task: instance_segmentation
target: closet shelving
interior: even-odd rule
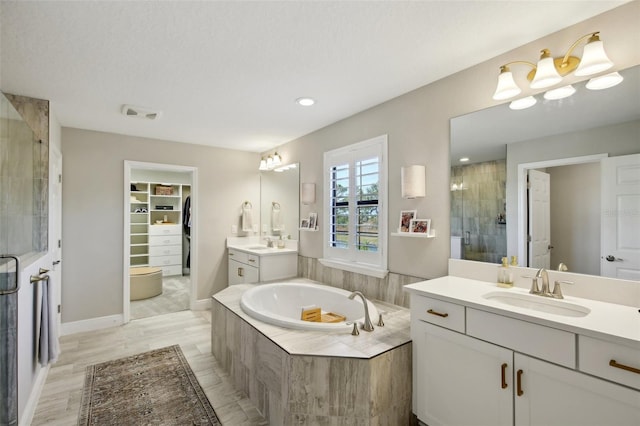
[[[130,194],[130,262],[131,267],[143,266],[160,267],[163,272],[163,276],[178,275],[182,274],[182,237],[182,221],[183,189],[189,193],[189,185],[139,181],[132,183]]]
[[[132,182],[132,187],[130,193],[130,264],[132,267],[139,266],[149,266],[149,184],[141,182]]]

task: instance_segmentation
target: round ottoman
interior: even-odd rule
[[[162,294],[162,269],[157,267],[132,267],[130,270],[130,301],[145,299],[153,297]]]

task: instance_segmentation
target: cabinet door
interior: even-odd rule
[[[516,426],[534,425],[557,426],[569,426],[636,425],[640,424],[640,392],[565,368],[516,353],[514,366],[515,382],[520,371],[520,387],[523,393],[515,395]]]
[[[415,363],[414,376],[416,394],[414,411],[420,420],[431,426],[480,425],[496,426],[513,424],[513,410],[512,351],[451,331],[419,321],[412,323],[412,336],[414,340],[414,359]]]
[[[229,268],[228,275],[229,273],[229,285],[241,284],[246,283],[255,283],[259,281],[259,269],[255,267],[235,261],[230,259],[228,264]]]

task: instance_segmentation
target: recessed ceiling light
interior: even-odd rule
[[[468,162],[469,160],[469,158],[467,157],[463,157],[458,160],[461,162]]]
[[[302,106],[311,106],[315,104],[315,100],[311,98],[307,97],[302,97],[297,99],[296,98],[296,103]]]

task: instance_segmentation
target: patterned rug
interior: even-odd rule
[[[116,360],[98,364],[87,367],[78,425],[220,425],[216,413],[208,400],[178,345],[171,346]]]

